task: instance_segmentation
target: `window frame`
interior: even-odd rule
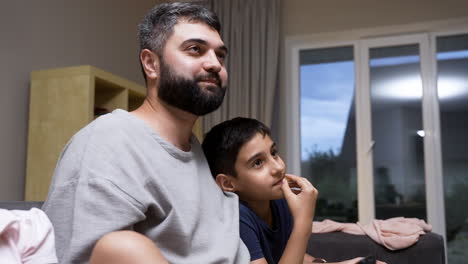
[[[294,174],[301,175],[300,109],[300,62],[299,55],[301,50],[348,46],[353,46],[355,69],[355,84],[356,134],[358,198],[358,213],[360,222],[370,222],[375,217],[375,207],[373,185],[372,155],[371,151],[373,144],[371,137],[371,120],[369,83],[365,89],[366,76],[362,70],[365,62],[368,67],[368,48],[374,45],[380,45],[389,46],[387,42],[409,44],[403,42],[418,39],[420,50],[421,77],[423,84],[422,110],[423,114],[423,126],[426,133],[424,140],[425,175],[427,214],[428,221],[433,227],[433,231],[443,236],[445,242],[445,215],[444,202],[439,107],[437,92],[437,72],[436,37],[468,33],[468,17],[463,18],[414,24],[399,26],[391,26],[307,35],[286,37],[284,47],[284,77],[281,91],[280,104],[283,105],[282,121],[284,129],[280,131],[285,160],[289,171]],[[366,51],[367,46],[367,60],[362,56]]]

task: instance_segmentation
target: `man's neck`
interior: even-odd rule
[[[193,126],[198,116],[196,116],[181,110],[168,105],[158,99],[152,100],[146,98],[143,104],[137,109],[130,113],[144,121],[163,138],[178,148],[184,151],[189,151],[191,147],[190,142]]]

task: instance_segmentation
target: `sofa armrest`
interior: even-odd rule
[[[333,233],[312,234],[308,244],[307,253],[315,257],[323,258],[330,262],[341,261],[362,256],[373,255],[378,259],[384,261],[389,264],[416,264],[420,263],[429,264],[445,264],[445,259],[444,244],[442,236],[431,232],[425,234],[420,237],[418,242],[409,248],[393,251],[389,250],[383,246],[378,244],[367,236],[363,235],[354,235],[341,232],[331,232]]]

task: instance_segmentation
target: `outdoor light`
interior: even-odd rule
[[[424,137],[425,135],[425,131],[423,130],[418,130],[417,133],[420,137]]]

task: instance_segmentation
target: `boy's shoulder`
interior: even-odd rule
[[[284,198],[282,199],[269,201],[271,202],[272,215],[275,223],[275,227],[271,228],[251,209],[250,209],[246,203],[240,201],[239,206],[240,210],[239,217],[241,232],[245,229],[255,232],[259,236],[263,236],[262,233],[267,232],[271,232],[275,233],[281,230],[280,233],[285,234],[290,234],[292,230],[293,224],[293,219],[288,207],[287,202]]]
[[[248,225],[255,223],[259,221],[260,219],[255,213],[252,209],[250,209],[247,203],[241,200],[239,200],[239,219],[241,223],[250,224]]]
[[[247,203],[240,200],[239,203],[239,217],[241,222],[257,222],[261,220],[261,218],[251,209],[249,207]],[[281,199],[275,200],[271,200],[270,202],[273,215],[282,214],[290,214],[289,208],[287,204],[287,201],[283,198]]]
[[[287,202],[285,198],[281,198],[283,199],[273,200],[272,203],[273,204],[278,208],[278,211],[282,211],[287,210],[289,213],[289,208]]]

